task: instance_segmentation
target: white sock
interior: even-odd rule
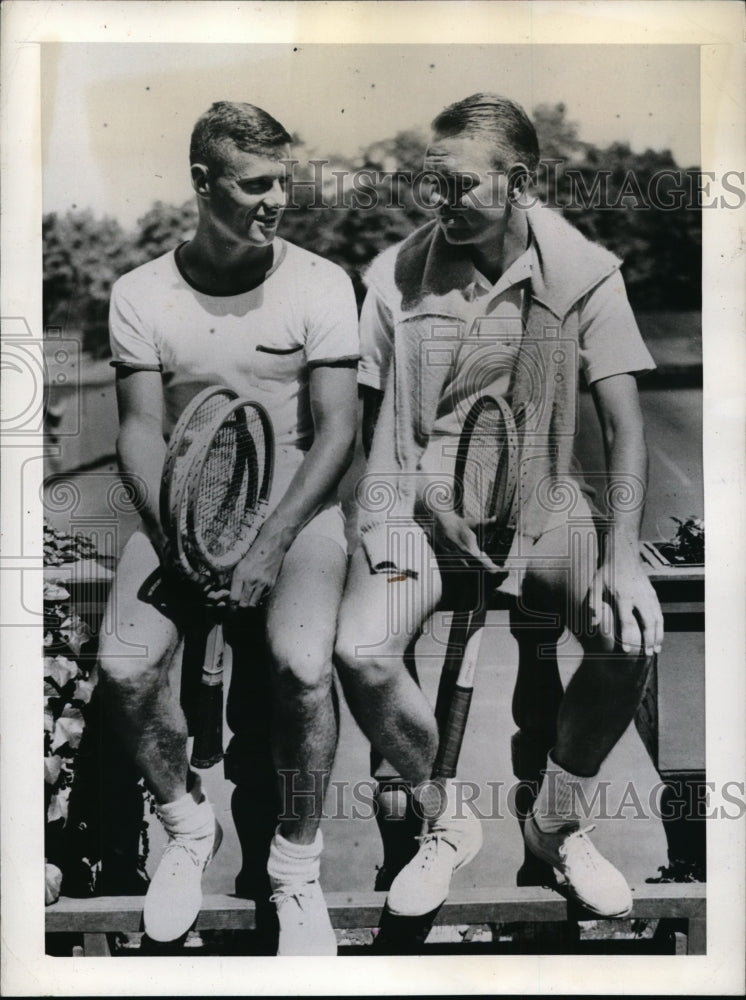
[[[430,829],[438,829],[444,824],[451,825],[455,822],[467,820],[472,810],[468,803],[469,799],[462,793],[462,783],[452,779],[438,779],[441,787],[440,801],[443,805],[443,810],[438,817],[430,821],[429,825]]]
[[[209,801],[204,796],[200,803],[196,802],[190,791],[173,802],[157,806],[158,814],[167,833],[172,836],[179,835],[185,835],[199,839],[210,836],[214,836],[215,826],[215,817]]]
[[[578,795],[581,791],[586,802],[590,802],[592,793],[597,783],[597,777],[582,777],[571,774],[558,765],[548,755],[545,775],[532,811],[540,829],[545,832],[555,832],[568,827],[579,827],[581,819],[589,818],[580,814],[578,807],[582,801]]]
[[[300,844],[289,841],[282,835],[278,825],[271,843],[267,869],[273,890],[282,884],[304,883],[318,880],[320,872],[320,857],[323,850],[323,836],[321,830],[317,831],[313,844]]]

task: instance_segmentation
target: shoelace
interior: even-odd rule
[[[417,861],[417,867],[425,869],[429,866],[431,862],[437,858],[440,850],[441,842],[445,843],[455,851],[455,847],[445,837],[446,831],[434,830],[415,838],[422,846],[415,857]]]
[[[301,910],[303,910],[303,898],[310,896],[310,888],[313,884],[311,881],[306,883],[292,884],[274,891],[270,896],[270,902],[275,903],[278,907],[284,903],[290,901],[294,901]]]
[[[187,853],[197,868],[205,868],[211,858],[214,847],[214,838],[212,847],[205,858],[201,853],[197,850],[194,837],[180,834],[170,836],[163,854],[163,858],[177,850],[183,851]]]
[[[559,849],[559,855],[567,865],[573,860],[568,857],[571,853],[575,856],[574,861],[580,860],[579,853],[582,852],[584,862],[589,864],[594,869],[598,869],[598,854],[594,846],[587,838],[587,834],[591,833],[597,827],[593,824],[570,835]]]

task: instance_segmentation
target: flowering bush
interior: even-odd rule
[[[90,630],[85,622],[71,609],[69,592],[59,584],[45,583],[44,588],[44,767],[47,821],[51,823],[66,819],[69,793],[72,782],[75,756],[83,733],[85,723],[81,709],[90,701],[95,680],[79,660],[81,649],[90,638]]]
[[[87,560],[100,571],[94,546],[82,535],[72,536],[53,529],[44,522],[44,559],[46,567],[44,589],[44,749],[46,873],[46,904],[54,903],[59,896],[62,884],[66,894],[91,895],[102,887],[98,884],[101,869],[100,844],[96,839],[101,837],[99,787],[94,775],[105,775],[117,802],[115,820],[122,831],[133,830],[135,865],[143,872],[147,853],[147,832],[140,826],[140,842],[144,853],[137,856],[138,827],[141,821],[133,804],[133,796],[141,803],[144,790],[130,774],[121,779],[114,771],[96,734],[85,755],[85,777],[76,783],[76,768],[84,759],[79,753],[96,684],[96,640],[89,625],[76,610],[71,594],[75,584],[67,584],[63,574],[52,573],[50,568]],[[78,790],[74,817],[66,827],[74,784]],[[82,580],[87,574],[82,573],[73,578]],[[95,711],[89,721],[99,720]]]
[[[659,549],[669,560],[674,565],[687,565],[691,566],[704,565],[705,557],[705,530],[703,520],[691,514],[685,521],[675,517],[671,517],[678,526],[675,536],[668,542],[659,544]]]

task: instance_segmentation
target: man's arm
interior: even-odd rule
[[[119,366],[116,375],[116,387],[119,416],[119,433],[117,441],[117,452],[122,479],[133,481],[138,499],[137,505],[147,532],[162,561],[165,556],[165,539],[159,517],[159,494],[166,448],[163,436],[163,392],[160,372],[135,370]]]
[[[314,423],[314,441],[281,501],[266,521],[249,552],[234,570],[230,593],[231,601],[242,607],[255,606],[265,593],[273,587],[279,574],[285,554],[301,529],[313,517],[341,479],[351,462],[356,432],[356,372],[354,366],[329,366],[312,367],[309,377],[311,409]]]
[[[657,596],[642,565],[639,552],[640,533],[647,482],[647,453],[642,416],[635,378],[628,373],[608,377],[592,383],[591,389],[602,429],[606,453],[609,513],[613,516],[612,530],[605,541],[601,564],[595,575],[590,595],[591,609],[600,623],[602,601],[610,599],[615,620],[617,637],[625,651],[633,652],[643,647],[646,655],[660,651],[663,635],[663,620]]]

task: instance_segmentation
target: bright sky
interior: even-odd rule
[[[538,104],[564,102],[581,138],[602,146],[616,140],[629,142],[634,150],[670,148],[682,168],[700,164],[699,48],[694,46],[564,45],[269,45],[45,43],[42,54],[43,199],[45,211],[90,207],[129,226],[158,199],[179,204],[189,197],[188,144],[193,121],[216,99],[245,100],[260,105],[304,139],[308,149],[320,157],[336,153],[353,156],[366,145],[408,127],[424,128],[443,106],[478,90],[496,91],[516,99],[530,111]]]

